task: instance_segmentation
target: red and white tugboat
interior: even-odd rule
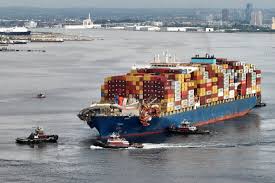
[[[127,148],[131,147],[138,148],[143,148],[143,145],[138,143],[136,143],[130,144],[129,141],[128,141],[124,138],[120,137],[120,135],[115,133],[112,133],[107,140],[107,142],[105,143],[101,141],[97,141],[93,144],[96,146],[99,146],[105,148]]]
[[[112,133],[108,139],[107,140],[106,146],[112,148],[127,148],[131,145],[130,144],[125,138],[121,138],[118,134]]]
[[[211,133],[207,130],[205,131],[201,130],[194,126],[190,125],[190,122],[186,121],[182,122],[179,126],[172,126],[167,130],[171,133],[182,134],[187,134],[185,135],[192,134],[207,134]]]

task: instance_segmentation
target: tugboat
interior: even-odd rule
[[[190,123],[191,122],[185,121],[183,122],[178,126],[177,127],[175,126],[174,125],[169,128],[168,127],[168,131],[171,133],[182,134],[188,135],[189,134],[208,134],[211,132],[207,130],[204,130],[206,131],[201,130],[194,126],[191,126]]]
[[[102,141],[97,141],[93,144],[96,146],[99,146],[105,148],[127,148],[131,147],[138,148],[143,148],[143,145],[138,143],[134,143],[130,144],[129,141],[128,141],[124,138],[120,137],[120,135],[115,133],[112,133],[109,138],[108,138],[106,143],[105,143]]]
[[[46,95],[42,93],[38,93],[40,94],[37,94],[36,98],[43,99],[41,98],[46,98]]]
[[[43,128],[37,127],[34,132],[29,135],[29,137],[25,138],[18,138],[16,139],[16,143],[23,144],[30,144],[47,143],[56,143],[58,139],[58,135],[46,135],[44,134],[44,130],[42,129]]]

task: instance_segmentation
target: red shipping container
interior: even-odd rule
[[[205,88],[206,86],[206,84],[197,84],[197,88]]]
[[[201,105],[205,105],[206,103],[206,98],[207,97],[203,96],[199,98],[200,104]]]
[[[219,102],[220,101],[224,100],[224,98],[225,97],[221,96],[219,97],[218,98]]]

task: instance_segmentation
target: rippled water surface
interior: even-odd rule
[[[32,52],[0,53],[0,175],[0,182],[120,182],[124,183],[133,182],[197,182],[216,183],[225,182],[243,183],[254,182],[275,182],[274,174],[275,170],[275,91],[275,67],[274,63],[275,53],[275,34],[243,34],[195,33],[163,33],[91,30],[80,32],[68,32],[74,34],[89,35],[105,39],[88,42],[66,42],[58,44],[52,43],[33,43],[16,47],[24,49],[45,49],[46,53]],[[268,103],[267,107],[253,110],[247,115],[243,117],[208,126],[213,133],[207,136],[161,136],[158,141],[145,143],[144,149],[113,150],[103,149],[92,146],[92,142],[97,133],[76,117],[79,110],[100,97],[100,85],[106,75],[126,73],[133,64],[146,64],[155,54],[168,50],[182,60],[187,61],[195,54],[211,53],[219,57],[227,57],[256,64],[263,72],[263,100]],[[28,135],[34,127],[39,125],[44,127],[48,133],[54,133],[60,136],[58,144],[39,145],[34,147],[14,144],[15,137]],[[48,98],[41,100],[33,98],[38,92],[45,92]]]

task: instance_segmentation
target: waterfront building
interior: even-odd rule
[[[205,32],[214,32],[214,28],[207,28],[206,27]]]
[[[263,15],[262,11],[255,11],[251,13],[251,17],[250,24],[256,26],[262,26],[263,24]]]
[[[272,27],[271,25],[272,30],[275,30],[275,17],[272,17]]]
[[[37,22],[33,21],[28,21],[30,22],[25,22],[24,25],[26,28],[36,28],[37,26]]]
[[[245,14],[245,19],[247,23],[249,23],[251,19],[251,15],[253,10],[253,4],[249,3],[246,5]]]
[[[226,21],[224,22],[229,21],[229,10],[227,9],[222,9],[222,21]]]

